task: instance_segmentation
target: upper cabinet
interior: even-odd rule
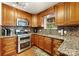
[[[37,27],[37,15],[32,15],[32,27]]]
[[[14,8],[4,4],[2,4],[2,25],[5,26],[15,26],[16,25],[14,15]]]
[[[78,14],[79,16],[79,10],[78,12],[79,8],[79,3],[77,2],[66,2],[64,3],[60,3],[56,5],[55,6],[55,19],[56,25],[61,26],[66,26],[79,25],[79,19]]]
[[[37,26],[40,27],[44,27],[43,24],[44,24],[43,21],[44,23],[43,16],[41,14],[37,14]]]
[[[17,13],[16,17],[18,18],[15,19],[20,18],[26,20],[30,23],[29,24],[30,28],[32,25],[32,15],[24,11],[17,9],[16,10],[16,15]]]
[[[59,3],[54,6],[53,6],[42,12],[38,14],[37,15],[37,26],[40,27],[44,27],[44,16],[51,14],[54,14],[55,16],[55,25],[60,26],[68,26],[79,25],[79,15],[78,17],[79,13],[79,2],[62,2],[64,3]]]
[[[66,10],[67,14],[67,18],[68,22],[67,21],[68,25],[79,25],[79,2],[71,2],[69,3],[65,3],[67,7],[67,12]]]
[[[26,12],[13,7],[7,5],[2,3],[2,25],[5,26],[16,26],[17,21],[16,23],[17,18],[22,18],[29,21],[29,26],[32,27],[44,27],[44,16],[46,16],[50,14],[54,14],[55,16],[54,20],[55,18],[55,25],[58,26],[68,26],[75,25],[79,25],[79,15],[78,17],[79,13],[79,2],[62,2],[64,3],[59,3],[54,6],[51,7],[46,10],[43,11],[35,15],[30,14]],[[47,26],[50,27],[50,25]]]
[[[54,14],[54,7],[51,7],[46,10],[38,14],[37,15],[37,26],[40,27],[44,27],[44,16],[46,16],[50,14]]]
[[[59,3],[61,4],[57,4],[55,7],[55,19],[56,25],[61,25],[59,26],[64,25],[65,25],[65,4],[63,3]]]
[[[17,18],[22,18],[29,21],[29,26],[31,26],[32,16],[32,15],[26,12],[13,7],[9,6],[5,4],[2,4],[2,25],[5,26],[16,26],[17,20]]]

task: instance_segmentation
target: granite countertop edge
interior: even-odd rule
[[[13,35],[11,36],[0,36],[0,38],[6,38],[13,37],[17,37],[17,35]]]
[[[52,35],[48,34],[47,36],[47,34],[37,33],[31,33],[34,34],[40,35],[52,38],[54,38],[62,40],[66,40],[66,37],[64,36],[56,35]]]

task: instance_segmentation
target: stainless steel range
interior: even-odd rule
[[[16,34],[18,35],[18,53],[19,53],[25,50],[31,46],[30,41],[30,34],[28,30],[23,30],[25,31],[21,30],[16,30]]]

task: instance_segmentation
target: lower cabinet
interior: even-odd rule
[[[44,40],[44,50],[51,54],[51,48],[52,42],[51,38],[45,37]]]
[[[31,46],[34,46],[35,44],[35,35],[33,33],[31,36]]]
[[[41,38],[38,38],[38,35],[35,35],[35,46],[38,46],[39,42],[37,41]]]
[[[16,55],[16,48],[17,46],[16,41],[17,43],[16,39],[18,38],[14,37],[5,37],[0,39],[2,40],[1,43],[2,41],[1,45],[3,46],[0,47],[2,52],[1,55],[4,56],[12,56]]]
[[[57,49],[59,48],[60,45],[62,44],[63,40],[60,39],[54,39],[54,38],[46,37],[46,36],[42,36],[43,35],[33,34],[33,36],[30,36],[33,37],[34,36],[34,38],[33,39],[31,38],[32,43],[31,44],[34,44],[36,46],[47,52],[47,53],[49,53],[50,55],[53,55],[53,56],[60,56],[61,54]],[[33,41],[34,40],[34,41]]]
[[[44,43],[45,45],[44,41],[44,37],[39,35],[38,38],[39,38],[38,41],[38,47],[41,47],[39,48],[44,49]]]
[[[57,50],[62,43],[63,41],[60,39],[61,40],[57,39],[53,39],[52,46],[52,55],[57,56],[61,55],[61,53]]]
[[[0,39],[0,57],[2,52],[1,49],[1,37]]]

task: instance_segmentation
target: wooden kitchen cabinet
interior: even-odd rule
[[[66,24],[65,17],[65,4],[64,3],[60,3],[56,5],[55,8],[55,21],[56,25],[61,26]]]
[[[37,40],[39,40],[38,35],[35,35],[35,46],[38,46],[39,41]]]
[[[55,56],[60,56],[62,54],[56,49],[58,49],[61,44],[62,44],[63,40],[59,39],[53,39],[52,44],[52,55]]]
[[[37,13],[37,26],[40,27],[44,27],[44,16],[51,14],[54,14],[55,12],[53,5],[52,7],[51,7],[47,9],[42,12],[41,11],[38,15]]]
[[[10,26],[16,26],[16,24],[14,16],[14,8],[10,6],[7,6],[6,9],[7,13],[6,11],[7,17],[7,25]]]
[[[0,40],[0,57],[2,53],[1,49],[2,51],[1,46],[2,46],[1,43],[1,37]]]
[[[35,45],[42,49],[44,49],[44,37],[40,35],[32,34],[31,37],[31,45],[34,46]]]
[[[79,10],[78,12],[79,8],[79,2],[66,2],[64,3],[60,3],[55,5],[55,19],[56,25],[61,26],[68,26],[79,25],[79,19],[78,14],[79,16]]]
[[[2,5],[2,25],[5,26],[16,26],[16,24],[14,16],[14,8],[10,6],[3,4]]]
[[[32,18],[32,27],[38,27],[37,22],[38,18],[37,20],[37,15],[36,14],[34,15],[33,13]]]
[[[22,11],[18,9],[17,10],[17,18],[22,18]]]
[[[35,44],[35,35],[33,33],[31,36],[31,46],[34,46]]]
[[[9,22],[8,23],[7,15],[8,17],[7,12],[7,6],[4,4],[2,4],[2,24],[3,26],[7,26]]]
[[[28,21],[29,23],[30,28],[31,27],[32,19],[32,15],[24,11],[17,9],[17,18],[20,18]]]
[[[38,47],[42,49],[44,49],[44,36],[39,35],[38,39],[39,37],[38,43]]]
[[[51,38],[46,37],[41,35],[33,35],[34,36],[34,39],[32,37],[31,40],[33,43],[30,44],[35,44],[35,46],[39,47],[40,48],[51,54],[51,44],[52,44],[52,41]],[[33,41],[34,40],[34,41]]]
[[[4,26],[9,24],[7,24],[8,20],[6,19],[7,17],[6,11],[7,13],[6,9],[6,5],[2,4],[2,25],[4,25]]]
[[[29,24],[30,27],[32,24],[31,25],[32,21],[31,23],[32,19],[32,15],[26,12],[19,9],[13,7],[5,4],[3,2],[2,5],[2,26],[16,26],[17,20],[17,18],[22,18],[26,20],[28,20]]]
[[[66,12],[70,12],[67,14],[68,16],[67,16],[68,22],[67,23],[68,25],[79,25],[79,16],[78,15],[79,15],[79,2],[70,2],[70,3],[65,3],[66,5],[70,7],[67,7],[67,11]],[[69,14],[69,15],[68,14]]]
[[[62,43],[63,41],[64,40],[52,38],[40,35],[34,34],[33,33],[31,40],[32,43],[31,43],[34,47],[34,45],[40,48],[50,54],[54,56],[56,56],[59,55],[57,56],[64,55],[58,51],[58,49]],[[33,36],[34,36],[34,37],[33,38]]]
[[[44,50],[51,54],[51,48],[52,44],[51,46],[52,42],[51,38],[45,37],[44,40]]]
[[[43,27],[44,23],[43,16],[40,14],[38,14],[37,17],[37,27]]]
[[[76,11],[76,18],[75,16],[76,20],[76,21],[79,25],[79,2],[76,2],[76,9],[75,7]]]
[[[65,17],[67,25],[71,25],[76,24],[75,21],[77,21],[76,18],[77,14],[76,16],[76,3],[72,2],[67,2],[63,4],[65,4],[65,6],[66,10],[65,8],[65,13],[66,19]]]
[[[10,37],[8,38],[7,36],[6,38],[2,38],[2,48],[1,46],[2,50],[1,49],[2,53],[2,56],[9,56],[16,55],[17,44],[15,43],[17,43],[16,39],[18,38],[14,37]]]

